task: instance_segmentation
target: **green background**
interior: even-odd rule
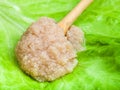
[[[47,16],[59,21],[81,0],[0,0],[0,90],[120,90],[120,0],[94,0],[94,1],[88,9],[76,20],[74,24],[79,27],[85,32],[86,44],[86,51],[80,52],[77,53],[78,57],[76,58],[80,61],[78,65],[72,73],[67,75],[52,82],[47,82],[41,83],[34,80],[24,73],[20,69],[15,56],[14,51],[15,46],[20,38],[22,34],[28,27],[31,23],[37,20],[42,16]]]

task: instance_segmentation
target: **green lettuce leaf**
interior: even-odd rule
[[[42,16],[47,16],[53,18],[57,21],[60,21],[77,3],[81,0],[0,0],[0,90],[120,90],[120,0],[94,0],[94,3],[78,18],[74,24],[79,27],[85,32],[86,42],[86,51],[80,52],[77,53],[79,64],[78,65],[73,72],[67,75],[52,82],[43,82],[45,83],[38,82],[33,79],[27,75],[20,69],[15,56],[14,49],[20,37],[30,24],[38,19]]]

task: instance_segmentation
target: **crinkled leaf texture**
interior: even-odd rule
[[[52,82],[43,82],[45,83],[38,82],[33,79],[27,75],[20,69],[15,56],[14,50],[15,46],[23,32],[24,32],[31,23],[38,19],[42,16],[47,16],[53,18],[57,21],[61,20],[79,1],[80,0],[0,0],[0,90],[120,90],[120,0],[94,0],[94,3],[78,18],[74,24],[81,28],[85,32],[86,42],[86,51],[80,52],[77,53],[78,57],[76,58],[80,61],[78,65],[73,72],[67,75]]]

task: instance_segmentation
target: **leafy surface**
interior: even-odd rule
[[[19,67],[14,53],[14,49],[17,42],[22,34],[27,28],[31,23],[38,19],[42,16],[47,16],[53,18],[57,21],[61,20],[79,1],[80,0],[0,0],[0,90],[120,90],[120,0],[94,0],[94,3],[78,18],[74,24],[79,27],[85,32],[86,42],[86,51],[82,52],[78,52],[78,57],[76,58],[80,61],[78,65],[72,73],[52,82],[47,82],[41,83],[34,80],[24,73],[23,73]]]

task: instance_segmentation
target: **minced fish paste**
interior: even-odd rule
[[[76,27],[74,26],[72,26],[65,36],[62,28],[60,28],[54,20],[46,17],[42,17],[36,22],[32,24],[22,36],[20,40],[17,45],[16,50],[15,50],[18,61],[22,70],[35,79],[39,81],[52,81],[60,77],[73,71],[78,62],[75,57],[76,57],[76,50],[82,50],[83,48],[84,39],[84,35],[82,31]]]

